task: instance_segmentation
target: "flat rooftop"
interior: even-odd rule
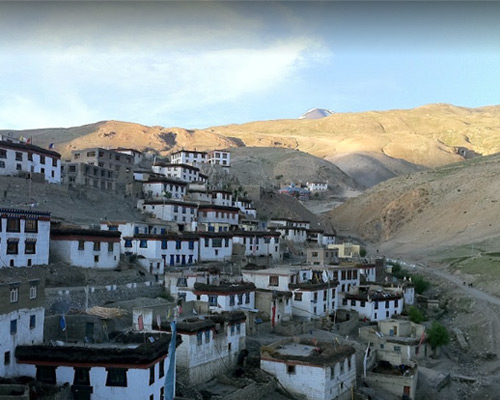
[[[277,352],[282,355],[289,356],[301,356],[306,357],[310,356],[313,352],[315,348],[315,346],[291,342],[293,343],[288,343],[284,345],[277,349]]]

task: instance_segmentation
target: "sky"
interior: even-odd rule
[[[117,120],[169,127],[198,128],[263,120],[298,118],[301,114],[314,107],[340,112],[356,112],[409,108],[432,103],[450,103],[458,106],[475,107],[500,104],[500,2],[376,2],[299,2],[188,1],[178,2],[0,2],[0,129],[22,129],[78,126],[104,120]]]

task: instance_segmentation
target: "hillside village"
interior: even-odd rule
[[[425,391],[437,395],[450,382],[451,376],[428,368],[439,349],[432,341],[431,324],[412,321],[410,309],[424,308],[430,315],[441,313],[438,299],[417,295],[415,281],[394,262],[375,252],[368,257],[363,247],[312,221],[282,216],[259,216],[255,203],[265,194],[260,184],[241,185],[231,172],[231,149],[202,150],[180,149],[164,157],[130,148],[74,148],[68,161],[52,148],[37,147],[24,138],[2,137],[0,141],[0,174],[27,185],[62,186],[81,194],[89,190],[121,194],[136,210],[120,214],[121,203],[115,204],[113,217],[105,215],[85,224],[68,214],[65,218],[55,217],[36,202],[0,208],[0,287],[4,300],[1,313],[0,392],[17,399],[116,399],[120,398],[154,400],[175,399],[419,399],[418,379],[433,383]],[[331,182],[319,181],[300,186],[289,182],[266,196],[289,196],[298,206],[328,188]],[[13,195],[3,190],[4,203]]]

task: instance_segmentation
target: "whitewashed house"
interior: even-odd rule
[[[208,271],[193,270],[187,269],[179,272],[171,271],[166,272],[164,278],[164,283],[165,287],[174,298],[178,299],[182,299],[185,301],[192,301],[197,300],[197,296],[193,294],[194,286],[196,282],[207,284],[207,285],[216,284],[220,281],[220,273],[211,273]]]
[[[259,289],[282,291],[290,291],[292,294],[292,315],[308,320],[317,319],[326,316],[336,309],[337,302],[337,290],[338,282],[332,279],[333,273],[325,268],[327,281],[323,281],[323,276],[321,271],[320,277],[314,275],[313,269],[304,269],[269,268],[267,269],[242,269],[243,279],[254,284]]]
[[[231,192],[222,190],[213,190],[211,191],[212,199],[212,204],[220,206],[224,206],[233,207],[232,194]]]
[[[378,321],[390,319],[395,315],[401,314],[403,310],[404,301],[402,292],[384,290],[380,287],[360,286],[351,288],[350,292],[339,294],[341,301],[338,308],[358,311],[360,315],[371,321]]]
[[[157,200],[139,200],[137,206],[142,212],[147,212],[164,221],[174,222],[180,226],[179,230],[184,230],[185,227],[190,229],[192,222],[196,220],[198,205],[195,203],[169,199]]]
[[[152,170],[156,173],[165,176],[165,177],[177,179],[186,182],[199,182],[199,168],[193,166],[188,164],[170,163],[156,163],[152,166]]]
[[[223,167],[230,167],[231,164],[230,151],[226,150],[213,150],[208,152],[207,157],[207,163],[215,165],[219,165]]]
[[[230,260],[233,252],[233,238],[232,233],[224,232],[208,232],[210,231],[202,232],[201,231],[196,234],[199,236],[199,261],[219,261]]]
[[[183,150],[185,149],[175,152],[170,155],[170,159],[171,163],[180,164],[186,164],[196,166],[203,164],[207,162],[207,153],[202,151],[190,150]]]
[[[73,266],[104,269],[113,269],[118,266],[120,259],[120,239],[121,233],[118,231],[108,231],[93,229],[71,228],[59,228],[50,230],[50,248],[51,258],[60,261],[65,262]]]
[[[336,235],[333,233],[324,233],[323,232],[321,245],[325,247],[326,247],[331,244],[335,244],[336,242]]]
[[[324,191],[328,190],[328,182],[306,182],[306,186],[311,192]]]
[[[124,242],[125,254],[130,255],[134,254],[138,256],[138,260],[144,259],[145,266],[154,274],[162,274],[165,266],[180,266],[197,264],[199,255],[199,240],[198,236],[188,233],[177,234],[173,233],[166,233],[162,235],[146,234],[135,234],[132,236],[124,236]]]
[[[193,288],[192,294],[197,297],[192,300],[199,300],[208,303],[210,309],[214,311],[233,311],[245,309],[255,310],[255,284],[248,282],[236,282],[218,281],[211,284],[207,284],[200,282],[195,282]],[[189,301],[189,297],[185,300]]]
[[[187,191],[187,196],[189,200],[190,201],[195,202],[199,204],[200,203],[211,204],[212,200],[212,195],[205,189],[199,189],[191,188],[191,184],[190,187]]]
[[[177,329],[182,338],[182,342],[177,351],[177,370],[186,375],[191,385],[203,383],[222,373],[228,372],[236,367],[239,354],[245,347],[246,327],[245,314],[241,312],[224,312],[219,315],[215,314],[205,316],[201,319],[197,317],[182,320],[178,322]]]
[[[0,175],[17,175],[21,172],[42,174],[46,182],[53,183],[61,183],[61,155],[55,151],[43,149],[43,148],[26,143],[22,143],[17,140],[0,135]]]
[[[152,178],[144,183],[143,181],[142,187],[143,193],[146,198],[163,198],[182,199],[186,193],[187,184],[188,183],[172,179],[164,178]]]
[[[321,246],[323,241],[323,237],[324,231],[319,229],[315,230],[310,229],[306,231],[307,241],[308,242],[316,246]]]
[[[15,354],[15,350],[18,345],[25,345],[42,343],[43,339],[45,308],[44,278],[30,269],[21,268],[14,270],[0,270],[0,313],[0,377],[9,378],[29,375],[30,368],[18,363]]]
[[[38,211],[31,211],[16,209],[0,208],[0,268],[5,267],[17,267],[48,264],[49,258],[50,213]]]
[[[280,244],[280,232],[264,231],[233,231],[233,243],[244,246],[244,256],[268,256],[272,257],[273,261],[278,261],[281,259]]]
[[[239,199],[232,201],[232,206],[235,207],[239,208],[242,213],[247,217],[245,218],[256,218],[257,216],[257,212],[251,200],[242,198],[237,198]]]
[[[351,346],[324,342],[319,342],[314,339],[284,339],[261,348],[261,369],[272,375],[290,392],[304,396],[309,400],[329,400],[333,399],[350,400],[356,381],[355,349]]]
[[[399,365],[409,363],[416,360],[424,358],[430,354],[427,343],[425,339],[425,326],[423,325],[414,323],[408,320],[398,319],[390,319],[377,322],[376,326],[370,325],[359,328],[359,338],[365,342],[369,342],[377,352],[377,359],[389,362],[394,365]]]
[[[165,395],[165,376],[168,366],[168,354],[171,335],[165,333],[129,334],[121,333],[108,343],[93,344],[84,342],[66,343],[60,347],[52,344],[30,345],[18,346],[16,350],[16,357],[19,363],[31,366],[32,370],[31,376],[36,378],[37,382],[49,385],[70,385],[73,393],[80,399],[126,399],[143,400],[162,399]],[[177,338],[177,347],[180,344]]]
[[[239,223],[239,209],[234,207],[200,204],[198,208],[198,230],[203,231],[220,232],[232,230],[237,228]]]
[[[308,221],[296,220],[285,218],[274,218],[269,221],[268,227],[296,227],[301,228],[310,229],[310,222]]]

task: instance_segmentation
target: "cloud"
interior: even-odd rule
[[[23,55],[21,68],[17,68],[21,58],[15,54],[4,54],[5,63],[0,68],[0,73],[11,76],[10,83],[4,84],[0,91],[3,95],[0,99],[0,125],[4,127],[33,127],[88,123],[98,119],[120,119],[151,122],[155,120],[160,123],[167,114],[172,118],[176,112],[189,108],[195,109],[238,100],[247,95],[275,90],[306,68],[311,54],[320,51],[321,47],[311,39],[298,38],[285,41],[280,41],[258,48],[241,47],[221,49],[208,49],[197,52],[187,50],[126,53],[119,51],[101,52],[81,46],[74,46],[61,53]],[[17,94],[10,98],[9,93]]]

